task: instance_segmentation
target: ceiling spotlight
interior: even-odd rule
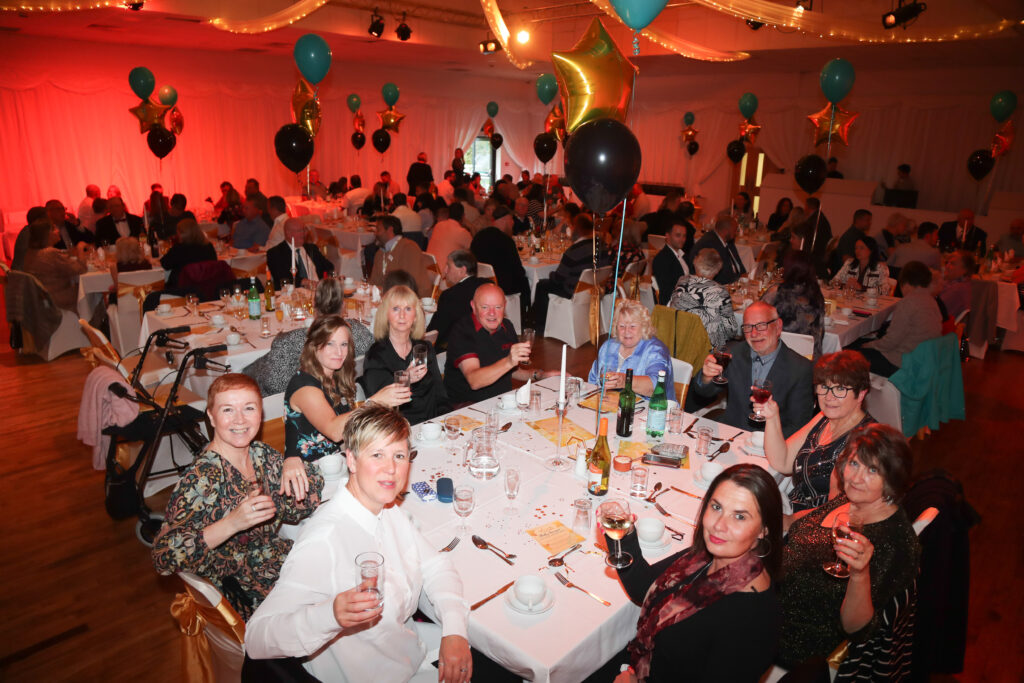
[[[528,43],[530,39],[530,35],[529,31],[525,29],[520,29],[516,35],[516,39],[518,43],[523,44]]]
[[[403,11],[402,20],[398,27],[394,30],[400,41],[408,41],[412,35],[412,31],[406,23],[406,14]]]
[[[123,4],[126,9],[133,11],[140,11],[144,6],[144,0],[138,1],[125,1]]]
[[[813,8],[813,0],[796,0],[796,11],[802,12],[805,11],[811,11]]]
[[[384,31],[384,24],[383,17],[378,12],[376,7],[371,17],[371,22],[368,29],[368,33],[375,38],[380,38]]]
[[[926,4],[922,2],[910,2],[905,4],[904,0],[900,0],[896,9],[882,15],[882,24],[885,29],[894,29],[899,26],[905,28],[917,18],[920,14],[926,10]]]
[[[500,45],[495,39],[488,36],[485,40],[481,41],[479,45],[480,53],[484,55],[490,55],[500,50]]]
[[[756,31],[763,27],[765,23],[749,19],[745,22],[752,31]]]

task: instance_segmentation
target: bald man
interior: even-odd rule
[[[444,380],[449,399],[454,404],[474,403],[512,390],[512,377],[524,382],[531,378],[536,380],[558,373],[520,369],[519,363],[530,361],[531,343],[518,341],[518,336],[512,324],[505,316],[505,295],[499,286],[488,283],[477,288],[471,303],[471,313],[454,324],[449,335]]]
[[[783,324],[775,308],[759,300],[748,307],[744,313],[741,330],[746,340],[732,342],[727,346],[733,358],[724,370],[727,381],[727,406],[719,421],[743,429],[763,430],[763,423],[754,423],[747,418],[751,413],[751,388],[754,380],[766,379],[772,382],[772,397],[779,404],[783,433],[787,438],[807,423],[812,418],[814,403],[811,361],[792,350],[781,339]],[[709,403],[722,387],[712,382],[713,378],[723,373],[723,367],[716,362],[713,354],[709,354],[691,382],[691,395],[700,402]]]
[[[299,218],[288,218],[284,224],[284,240],[276,246],[267,250],[267,264],[277,289],[281,288],[283,278],[291,276],[292,252],[294,247],[295,254],[296,274],[294,283],[296,287],[313,287],[319,279],[334,271],[334,266],[321,252],[314,242],[309,241],[309,229]]]
[[[957,220],[943,223],[939,229],[938,235],[939,249],[944,253],[962,249],[975,253],[986,253],[987,233],[975,224],[975,215],[973,211],[965,208],[958,213]]]

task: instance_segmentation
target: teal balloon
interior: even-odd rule
[[[543,104],[548,105],[554,99],[558,92],[558,86],[556,78],[553,74],[545,73],[538,77],[536,83],[536,90],[538,97]]]
[[[683,121],[685,125],[689,126],[693,124],[695,120],[695,115],[689,111],[684,114]]]
[[[346,101],[348,107],[352,113],[356,113],[359,109],[361,105],[361,98],[357,94],[353,93],[348,96]]]
[[[178,95],[175,88],[166,84],[158,90],[158,99],[161,104],[168,106],[173,106],[177,103]]]
[[[635,31],[639,31],[649,25],[666,6],[668,0],[610,0],[620,19],[629,27]]]
[[[382,90],[382,95],[385,102],[388,106],[394,106],[397,102],[399,98],[399,88],[393,83],[384,83]]]
[[[820,87],[827,100],[833,104],[837,104],[848,95],[853,86],[855,79],[855,71],[853,65],[847,60],[840,58],[836,58],[825,64],[820,74]]]
[[[129,84],[134,93],[141,99],[145,100],[149,98],[155,88],[155,78],[152,72],[146,67],[139,66],[132,69],[129,73]]]
[[[758,98],[752,93],[747,92],[743,94],[740,98],[738,103],[741,114],[748,119],[754,115],[758,107]]]
[[[315,34],[305,34],[296,41],[294,48],[294,58],[297,66],[305,79],[314,85],[322,81],[330,69],[332,56],[331,49],[323,38]]]
[[[497,116],[499,109],[499,104],[493,101],[487,102],[486,109],[489,117],[493,117]]]
[[[1017,97],[1011,90],[1005,90],[995,94],[991,100],[990,105],[990,109],[991,113],[996,120],[1001,123],[1008,119],[1012,115],[1016,108],[1017,104]]]

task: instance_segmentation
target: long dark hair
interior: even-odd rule
[[[729,481],[749,491],[756,501],[763,526],[767,531],[765,539],[754,552],[759,555],[765,568],[773,579],[777,578],[782,558],[782,521],[783,517],[781,495],[775,480],[761,467],[749,464],[738,464],[727,469],[718,475],[711,484],[701,504],[696,526],[692,548],[694,552],[703,552],[707,550],[703,532],[703,519],[713,494],[723,482]]]
[[[350,328],[340,315],[326,315],[316,319],[310,328],[300,358],[300,369],[320,381],[329,402],[333,406],[342,398],[350,407],[354,405],[356,396],[355,383],[355,370],[354,345]],[[329,375],[325,373],[324,369],[316,356],[316,352],[325,346],[337,330],[342,328],[347,329],[349,338],[349,348],[341,368]]]
[[[824,298],[817,280],[815,267],[810,254],[800,251],[789,249],[782,261],[783,273],[783,278],[780,288],[788,288],[802,292],[807,298],[809,303],[816,308],[824,309]]]

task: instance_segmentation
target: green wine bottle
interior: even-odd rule
[[[625,386],[620,393],[616,426],[616,434],[620,437],[628,437],[632,436],[633,425],[636,401],[636,394],[632,389],[633,369],[626,369]]]
[[[646,433],[649,439],[659,439],[663,437],[666,423],[668,406],[665,385],[665,371],[661,370],[658,374],[658,382],[651,396],[649,403],[646,429]]]

